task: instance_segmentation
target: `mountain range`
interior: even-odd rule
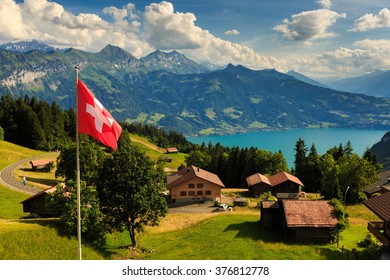
[[[230,64],[224,69],[212,71],[175,51],[168,53],[157,51],[139,59],[119,47],[108,45],[98,53],[91,53],[72,48],[64,50],[52,49],[46,50],[21,47],[19,42],[5,48],[0,45],[0,95],[10,94],[17,96],[29,95],[51,102],[56,102],[64,108],[75,107],[75,80],[74,65],[79,67],[79,77],[105,106],[118,121],[144,122],[180,132],[189,135],[200,134],[222,134],[261,130],[267,130],[312,127],[343,127],[388,129],[390,125],[390,99],[338,91],[304,81],[272,69],[255,71],[239,65],[235,66]]]
[[[390,98],[390,71],[377,70],[375,72],[362,76],[338,80],[328,84],[329,87],[338,90],[371,95],[379,97],[383,97]]]

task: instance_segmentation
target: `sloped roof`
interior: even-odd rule
[[[39,192],[33,195],[26,199],[19,203],[23,203],[28,201],[45,194],[53,193],[57,190],[56,186],[54,186]]]
[[[363,204],[367,207],[384,221],[390,221],[390,191],[379,196],[371,198],[363,202]]]
[[[334,227],[338,221],[336,217],[334,212],[334,208],[329,201],[314,201],[292,200],[283,200],[283,206],[287,223],[287,227]]]
[[[196,178],[200,178],[220,186],[221,187],[225,187],[224,185],[217,175],[192,165],[190,166],[182,169],[176,173],[172,175],[167,176],[167,188],[171,188],[191,179]]]
[[[268,178],[265,176],[259,173],[257,173],[250,176],[246,177],[246,180],[249,187],[253,185],[255,185],[259,183],[263,182],[271,186],[271,184]]]
[[[282,171],[282,172],[276,174],[268,178],[271,183],[272,186],[275,186],[287,181],[291,181],[299,185],[304,186],[302,182],[296,177],[286,172]]]
[[[384,188],[384,189],[388,189],[388,187],[390,187],[389,179],[390,177],[390,170],[386,170],[388,171],[384,171],[379,174],[379,181],[377,181],[374,183],[366,187],[364,191],[369,194],[372,194],[379,191]]]
[[[175,147],[169,147],[168,149],[167,147],[167,152],[170,153],[177,153],[178,151],[179,150]]]
[[[38,160],[30,161],[30,164],[33,166],[37,166],[46,165],[52,162],[52,160],[50,159],[40,159],[42,160]]]

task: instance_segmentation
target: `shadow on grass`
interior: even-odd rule
[[[55,179],[48,179],[40,178],[26,177],[27,182],[29,182],[36,183],[41,185],[45,185],[49,187],[55,186],[61,181],[59,181]]]
[[[252,239],[256,241],[261,240],[265,242],[280,242],[284,241],[283,236],[280,230],[265,228],[261,226],[259,221],[249,221],[241,223],[228,225],[224,232],[232,231],[237,232],[235,238],[248,238]]]
[[[58,235],[58,236],[68,238],[68,239],[77,238],[77,234],[70,234],[64,230],[63,226],[61,222],[60,218],[35,218],[33,219],[19,219],[20,224],[21,223],[30,224],[36,224],[41,226],[50,228],[55,230]],[[103,258],[108,259],[110,259],[113,254],[115,254],[116,253],[110,250],[111,249],[119,249],[117,248],[110,248],[106,246],[106,242],[97,245],[93,244],[82,238],[82,242],[83,246],[87,246],[93,249],[103,256]]]

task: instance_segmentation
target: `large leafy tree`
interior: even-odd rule
[[[136,233],[142,231],[145,225],[155,226],[159,224],[160,219],[166,215],[168,210],[166,201],[163,196],[164,180],[165,176],[163,170],[162,162],[154,162],[136,147],[130,144],[120,146],[117,152],[112,155],[112,157],[107,157],[100,171],[97,186],[101,209],[103,213],[111,231],[128,231],[133,246],[137,247]]]
[[[80,172],[81,180],[84,180],[88,186],[95,185],[98,178],[98,171],[99,167],[104,160],[105,155],[100,146],[95,143],[87,141],[81,141],[79,149],[80,168]],[[76,163],[76,144],[72,144],[67,147],[63,148],[57,160],[57,169],[54,175],[57,177],[64,176],[66,181],[71,180],[75,181],[77,176]]]
[[[106,224],[104,222],[102,213],[100,211],[99,203],[96,190],[94,187],[87,187],[84,181],[81,181],[80,191],[81,193],[81,201],[80,205],[81,215],[81,225],[82,239],[96,246],[102,246],[105,242],[105,236],[107,232]],[[77,236],[77,201],[76,182],[71,180],[63,184],[58,184],[56,187],[56,191],[46,197],[46,207],[50,210],[52,215],[55,216],[60,217],[60,223],[62,231],[67,235],[72,236]]]

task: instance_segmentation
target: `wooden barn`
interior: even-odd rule
[[[178,153],[179,152],[177,148],[175,147],[170,147],[165,150],[167,150],[167,154]]]
[[[290,200],[281,200],[277,201],[266,201],[261,203],[261,218],[260,222],[263,227],[282,229],[285,236],[291,240],[298,242],[328,242],[332,241],[332,233],[338,221],[334,212],[334,208],[329,201]]]
[[[46,197],[47,195],[56,191],[56,186],[50,188],[37,193],[33,195],[21,202],[23,206],[23,212],[29,212],[31,216],[48,217],[50,216],[49,212],[46,207],[45,202]]]
[[[49,159],[40,159],[42,160],[38,160],[30,161],[31,167],[33,171],[40,170],[50,170],[50,168],[53,163],[53,161]]]
[[[280,209],[281,205],[281,201],[264,201],[260,202],[260,207],[261,215],[260,213],[261,220],[260,218],[260,223],[263,227],[270,228],[281,228],[283,219],[282,212]]]
[[[276,197],[287,198],[297,198],[301,186],[304,186],[302,182],[295,176],[283,171],[277,174],[267,177],[259,173],[254,174],[250,176],[246,177],[247,184],[252,197],[258,197],[262,194],[269,191]]]
[[[262,194],[266,192],[271,191],[271,187],[272,187],[271,183],[267,177],[259,173],[257,173],[250,176],[246,177],[246,181],[249,189],[249,191],[252,197],[258,197]]]
[[[282,201],[284,216],[284,228],[289,239],[299,242],[332,242],[332,234],[334,229],[338,222],[333,205],[328,201],[323,201],[293,200],[284,200]]]

